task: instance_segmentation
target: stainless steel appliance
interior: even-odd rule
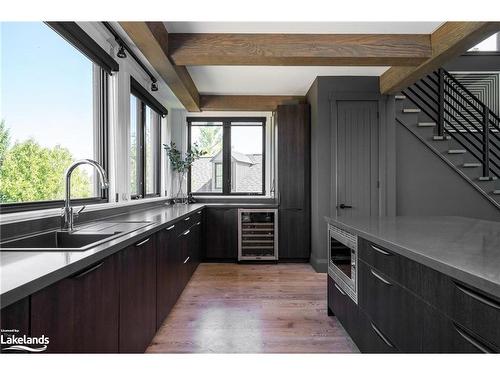
[[[253,260],[278,260],[278,228],[277,209],[238,209],[238,261]]]
[[[358,286],[357,277],[358,249],[357,245],[358,241],[358,237],[336,226],[329,224],[328,229],[328,244],[329,258],[328,273],[336,283],[336,287],[341,289],[342,294],[347,294],[357,305],[357,294]]]

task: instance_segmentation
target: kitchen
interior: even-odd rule
[[[498,353],[500,349],[500,184],[498,93],[498,69],[476,68],[489,58],[495,66],[500,42],[500,22],[266,22],[86,21],[2,22],[2,103],[0,185],[0,244],[2,359],[9,353],[107,354],[178,354],[183,353],[254,354],[439,353]]]

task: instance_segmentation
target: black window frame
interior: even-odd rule
[[[210,125],[192,125],[193,122],[203,122],[222,123],[222,125],[211,125],[214,126],[222,126],[222,153],[223,187],[222,192],[191,192],[191,168],[188,169],[187,191],[195,196],[265,196],[266,192],[266,135],[267,117],[187,117],[188,150],[191,150],[191,126],[212,126]],[[260,122],[262,127],[262,192],[231,192],[231,186],[231,127],[258,126],[254,124],[246,124],[231,125],[236,122]]]
[[[109,117],[109,75],[111,72],[118,71],[118,64],[94,41],[78,26],[73,22],[43,22],[92,62],[99,70],[98,94],[98,112],[94,115],[98,118],[97,131],[97,142],[94,138],[94,144],[98,145],[95,151],[97,156],[97,161],[101,164],[105,171],[108,171],[109,164],[108,147]],[[0,203],[0,213],[2,214],[58,208],[64,207],[64,200],[49,200],[43,201],[4,203]],[[71,199],[71,205],[85,205],[109,203],[109,194],[108,189],[101,189],[97,181],[95,181],[99,194],[97,197]]]
[[[136,179],[137,193],[130,196],[132,200],[157,197],[161,196],[161,121],[168,113],[167,109],[163,106],[150,94],[133,77],[130,77],[130,94],[136,98],[138,103],[136,125],[136,153],[137,157],[136,166]],[[147,193],[146,188],[146,148],[144,143],[146,136],[146,106],[148,106],[152,111],[158,115],[158,119],[157,124],[158,128],[156,133],[157,137],[155,141],[155,148],[154,152],[156,160],[155,177],[155,193]]]

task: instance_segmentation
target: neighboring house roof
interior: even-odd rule
[[[237,151],[232,150],[232,153],[231,151],[233,161],[239,162],[247,164],[255,164],[251,157],[251,154],[249,155],[241,153]],[[222,161],[222,151],[219,151],[211,160],[211,162],[216,163],[221,163]]]
[[[241,192],[261,192],[263,188],[262,169],[262,155],[246,155],[251,159],[253,164],[249,166],[247,172],[241,179],[238,184]]]
[[[211,192],[212,170],[211,157],[201,157],[197,160],[196,160],[191,169],[192,183],[192,187],[195,191],[195,187],[203,184],[200,189],[196,189],[197,192]]]
[[[245,173],[240,176],[238,180],[237,189],[241,192],[258,192],[262,191],[262,154],[247,154],[237,153],[233,151],[233,162],[235,162],[246,168]],[[212,163],[222,162],[222,153],[219,153],[212,157],[202,157],[197,160],[196,161],[192,168],[192,182],[193,190],[199,192],[212,192],[213,165]],[[202,186],[195,190],[195,186]]]

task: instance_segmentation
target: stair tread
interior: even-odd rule
[[[436,123],[434,122],[419,122],[417,125],[417,126],[422,127],[432,127],[436,126]]]

